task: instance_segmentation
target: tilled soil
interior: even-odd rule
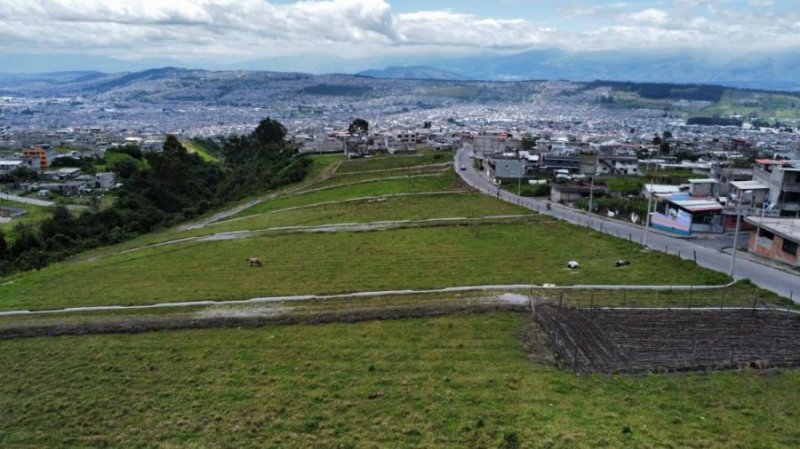
[[[601,372],[610,373],[632,373],[732,369],[746,367],[800,367],[800,317],[796,315],[758,310],[676,310],[572,309],[546,305],[537,307],[536,317],[550,339],[559,366],[579,373]]]

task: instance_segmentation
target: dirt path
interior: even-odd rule
[[[491,285],[456,286],[437,289],[427,289],[415,290],[411,289],[380,291],[370,291],[323,295],[314,294],[258,297],[244,300],[217,301],[213,300],[176,302],[126,306],[118,305],[98,306],[40,310],[22,310],[0,311],[0,317],[49,314],[69,314],[86,312],[140,310],[223,305],[241,305],[301,301],[322,301],[338,299],[352,299],[426,294],[455,293],[486,291],[523,291],[535,289],[544,289],[544,287],[536,284],[499,284]],[[558,289],[577,290],[597,289],[612,290],[630,289],[658,291],[693,290],[709,290],[726,288],[732,284],[723,285],[640,285],[636,286],[618,285],[584,286],[579,285],[560,287]],[[522,295],[502,296],[505,302],[514,303],[519,302]],[[746,307],[742,308],[731,308],[734,309],[753,310]],[[720,308],[709,308],[716,310]]]

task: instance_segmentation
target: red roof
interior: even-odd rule
[[[755,162],[759,164],[766,165],[786,165],[787,162],[785,160],[781,160],[761,159],[757,159]]]

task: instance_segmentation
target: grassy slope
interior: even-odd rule
[[[606,283],[616,284],[723,283],[727,276],[696,267],[692,263],[658,253],[643,254],[638,245],[558,222],[528,225],[500,225],[414,229],[361,233],[295,234],[203,243],[196,242],[148,249],[82,263],[60,264],[12,278],[13,282],[0,284],[0,309],[31,308],[77,305],[130,304],[199,299],[234,299],[277,294],[322,293],[411,288],[427,288],[502,283],[555,283],[560,285]],[[262,257],[264,269],[249,269],[243,260],[254,255]],[[565,263],[573,258],[582,262],[582,269],[575,271],[565,269]],[[622,269],[613,268],[613,262],[620,259],[630,260],[633,264]]]
[[[719,115],[724,117],[735,115],[747,117],[753,114],[765,120],[776,120],[796,119],[800,118],[800,98],[794,96],[777,93],[751,92],[745,91],[729,90],[723,96],[720,101],[702,110],[700,115],[710,116]]]
[[[799,447],[800,431],[796,424],[800,410],[799,374],[795,371],[727,373],[637,377],[613,376],[578,377],[528,360],[518,339],[525,318],[513,313],[353,324],[266,327],[261,329],[166,332],[127,336],[74,337],[0,342],[0,365],[4,368],[0,389],[0,446],[7,448],[52,447],[260,448],[265,447],[512,447],[505,443],[516,438],[520,447]]]
[[[376,182],[363,182],[347,185],[335,185],[328,188],[324,185],[314,187],[322,190],[312,191],[298,195],[283,197],[270,201],[262,203],[252,208],[245,210],[236,216],[241,217],[281,209],[325,202],[395,194],[446,191],[458,191],[462,189],[454,174],[446,173],[437,176],[409,177],[401,179],[385,180],[374,178]]]
[[[568,224],[542,222],[538,224],[410,229],[365,233],[271,235],[231,241],[185,243],[114,255],[114,248],[97,251],[72,261],[49,267],[41,271],[19,275],[0,284],[0,309],[57,307],[75,305],[129,304],[206,299],[236,299],[275,294],[323,293],[406,288],[430,288],[497,283],[556,283],[560,285],[599,283],[723,283],[726,277],[661,254],[642,254],[637,245],[605,237]],[[397,198],[389,200],[319,206],[297,210],[269,213],[280,209],[353,198],[411,192],[463,190],[454,173],[446,172],[433,177],[414,177],[337,187],[269,200],[239,214],[243,219],[188,232],[167,232],[138,239],[123,247],[216,232],[294,225],[519,213],[523,210],[483,195],[467,194]],[[306,189],[324,187],[341,175],[323,178],[337,164],[352,164],[337,157],[315,158],[311,179],[304,184]],[[266,264],[264,270],[247,269],[243,259],[257,254]],[[575,273],[564,268],[566,260],[580,259],[583,268]],[[633,260],[632,266],[617,270],[611,266],[616,259]],[[371,170],[381,159],[360,160],[363,168]],[[413,159],[424,165],[429,155]]]
[[[28,204],[5,200],[0,200],[0,206],[5,206],[9,207],[22,208],[26,209],[28,213],[14,219],[9,222],[0,224],[0,231],[2,231],[8,243],[14,240],[13,229],[17,224],[31,224],[39,222],[51,217],[52,213],[51,208],[47,207],[36,206]]]
[[[473,218],[497,215],[530,214],[529,210],[507,203],[499,202],[481,194],[446,194],[373,199],[326,205],[314,206],[301,209],[277,211],[270,213],[247,216],[240,220],[219,223],[205,228],[204,233],[211,233],[249,229],[261,229],[281,226],[333,224],[340,223],[356,223],[399,220],[418,220],[457,217]]]
[[[419,155],[379,157],[360,159],[355,159],[342,162],[336,172],[341,174],[370,171],[385,170],[391,170],[431,164],[447,163],[452,160],[452,152],[443,152],[431,153],[429,152]]]

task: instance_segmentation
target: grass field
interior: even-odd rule
[[[269,213],[248,216],[234,221],[220,222],[204,229],[204,233],[211,233],[233,231],[245,229],[250,230],[284,226],[300,226],[343,223],[358,223],[401,220],[419,220],[456,217],[473,218],[502,215],[523,214],[530,214],[529,210],[507,203],[497,201],[482,194],[450,193],[431,195],[390,197],[354,201],[314,206],[298,209],[280,210]]]
[[[453,156],[451,152],[426,152],[419,155],[397,156],[391,156],[348,160],[342,162],[336,172],[341,174],[370,171],[403,169],[411,167],[450,162]]]
[[[307,190],[291,196],[286,196],[262,203],[236,215],[239,217],[292,207],[297,207],[326,202],[347,200],[352,199],[388,195],[427,192],[454,191],[464,190],[453,173],[444,173],[440,175],[415,177],[414,176],[388,180],[377,178],[370,182],[359,181],[353,184],[324,186],[313,187],[320,190]]]
[[[52,212],[51,208],[38,206],[0,199],[0,206],[2,206],[27,209],[27,213],[6,223],[0,223],[0,231],[2,231],[8,243],[14,240],[13,228],[19,224],[33,224],[47,219],[52,216]]]
[[[125,336],[102,336],[0,341],[0,364],[4,370],[0,388],[0,446],[7,448],[55,447],[205,448],[324,447],[487,447],[514,448],[675,447],[698,448],[731,447],[799,447],[800,429],[796,424],[800,413],[799,372],[791,371],[636,376],[576,376],[528,359],[520,339],[527,316],[515,314],[492,314],[394,321],[308,326],[271,326],[258,329],[163,332]]]
[[[692,263],[659,253],[643,253],[638,245],[558,222],[548,222],[530,225],[494,225],[391,230],[379,232],[275,235],[227,241],[195,242],[153,248],[77,263],[61,263],[42,270],[13,277],[0,285],[0,309],[39,308],[81,305],[132,304],[203,299],[234,299],[281,294],[324,293],[507,283],[606,284],[718,284],[726,282],[727,276],[696,267]],[[263,258],[263,269],[249,269],[243,260],[254,255]],[[575,272],[566,268],[566,261],[578,259],[583,267]],[[613,262],[620,259],[630,260],[632,265],[614,269]]]
[[[741,90],[728,90],[717,103],[702,110],[702,114],[706,116],[720,116],[725,117],[737,115],[747,117],[753,115],[767,121],[794,119],[800,118],[800,97],[778,93],[752,92]]]

